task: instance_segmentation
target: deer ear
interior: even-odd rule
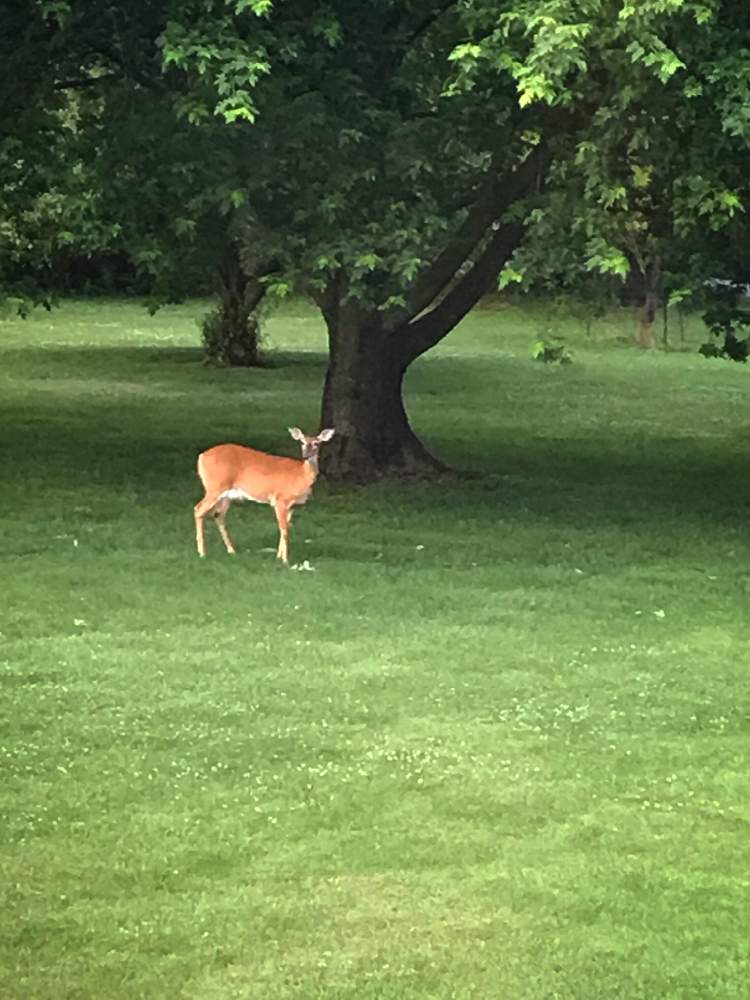
[[[297,427],[289,427],[288,430],[293,439],[300,441],[305,441],[305,436],[301,429]]]
[[[328,442],[334,435],[336,431],[332,428],[328,428],[321,430],[317,436],[319,441],[324,442]]]

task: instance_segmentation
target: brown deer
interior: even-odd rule
[[[288,536],[293,507],[306,503],[318,475],[318,453],[320,445],[333,437],[335,431],[328,427],[315,436],[308,436],[296,426],[288,430],[294,439],[301,442],[302,460],[272,455],[236,444],[221,444],[204,451],[198,456],[197,471],[205,491],[203,499],[196,504],[194,510],[197,550],[200,557],[205,556],[204,521],[209,514],[213,516],[228,552],[234,555],[235,549],[226,527],[226,514],[233,501],[244,500],[270,504],[274,509],[280,533],[277,557],[288,565]]]

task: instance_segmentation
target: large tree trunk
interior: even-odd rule
[[[421,311],[424,289],[417,286],[418,297],[410,310],[388,316],[376,310],[369,311],[346,302],[345,282],[340,276],[317,298],[328,327],[330,356],[323,397],[322,426],[333,427],[337,434],[322,454],[322,472],[329,478],[363,481],[391,474],[426,477],[447,471],[447,467],[432,456],[411,429],[402,395],[403,378],[410,364],[446,336],[483,295],[522,237],[523,225],[515,222],[497,228],[486,240],[472,267],[451,282],[442,278],[438,300],[430,310]]]
[[[500,221],[507,206],[539,183],[546,155],[540,148],[508,176],[490,175],[454,236],[420,274],[404,297],[404,306],[388,311],[359,305],[349,293],[346,276],[341,270],[332,275],[324,290],[312,290],[328,327],[330,355],[322,406],[322,426],[335,428],[336,435],[321,453],[322,473],[331,478],[365,481],[383,475],[427,476],[448,470],[432,456],[411,429],[402,395],[403,380],[409,365],[445,337],[489,289],[522,238],[525,225],[520,220]]]
[[[399,348],[398,336],[384,329],[379,317],[346,309],[340,319],[328,319],[330,359],[323,392],[321,426],[335,428],[336,435],[321,454],[324,474],[330,478],[360,481],[366,481],[382,475],[429,476],[445,470],[444,466],[427,451],[410,426],[402,395],[402,385],[407,365],[407,358]]]

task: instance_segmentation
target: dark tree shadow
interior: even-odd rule
[[[203,364],[200,348],[59,346],[31,351],[4,350],[3,361],[33,379],[62,383],[61,391],[32,395],[21,407],[0,406],[0,476],[22,494],[24,484],[59,483],[68,488],[92,483],[101,488],[184,495],[188,501],[196,494],[195,457],[199,451],[220,440],[236,440],[267,451],[296,455],[295,446],[287,440],[284,420],[304,398],[309,413],[316,412],[327,359],[319,352],[270,352],[266,368],[219,370]],[[512,440],[506,428],[507,411],[500,404],[482,413],[481,428],[475,442],[467,419],[465,386],[474,384],[488,359],[450,357],[419,362],[407,386],[407,404],[416,414],[415,427],[435,454],[466,474],[431,483],[399,484],[401,499],[417,514],[449,505],[458,514],[464,505],[491,530],[495,517],[543,517],[572,525],[633,524],[686,517],[693,524],[723,523],[733,528],[746,522],[750,487],[746,456],[718,442],[660,433],[620,438],[609,428],[590,427],[586,435],[540,435],[526,427],[522,440]],[[376,506],[388,511],[389,484],[376,484],[369,492]],[[431,396],[441,408],[434,432],[429,422]],[[77,392],[67,396],[63,390],[66,379],[83,381]],[[352,488],[321,485],[333,494]],[[445,433],[455,418],[459,430]],[[143,387],[130,395],[122,387]]]

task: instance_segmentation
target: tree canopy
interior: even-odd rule
[[[7,287],[31,254],[45,256],[67,239],[89,253],[103,247],[123,247],[161,298],[188,291],[203,270],[246,275],[241,294],[256,303],[264,290],[301,289],[317,301],[328,325],[331,355],[322,408],[324,423],[337,426],[326,469],[330,474],[364,476],[391,469],[422,471],[435,465],[407,424],[401,382],[410,363],[445,336],[504,271],[506,281],[533,269],[567,279],[586,270],[623,274],[633,264],[647,273],[721,265],[726,246],[711,234],[744,227],[750,129],[750,14],[741,0],[410,0],[328,0],[207,0],[90,4],[77,0],[37,1],[25,16],[15,0],[19,42],[2,86],[13,92],[0,149],[2,272]],[[56,202],[46,241],[32,224]]]

